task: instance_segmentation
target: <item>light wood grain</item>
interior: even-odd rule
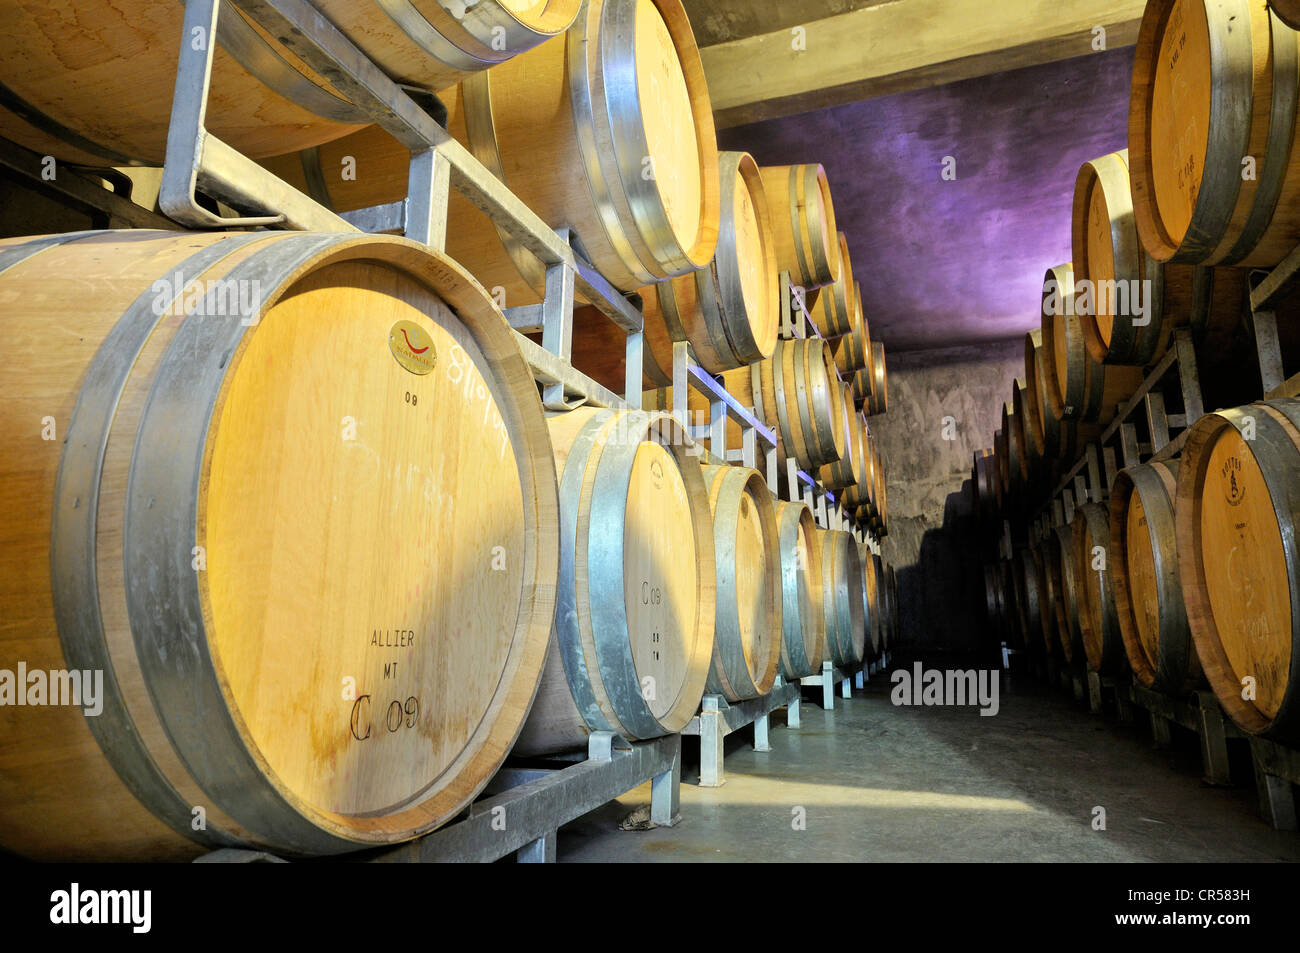
[[[585,715],[576,704],[564,666],[551,664],[515,750],[519,754],[543,754],[584,746],[591,730],[613,730],[633,740],[680,731],[696,710],[704,688],[713,647],[715,596],[713,529],[697,458],[688,454],[679,429],[668,415],[618,412],[586,407],[552,416],[549,422],[561,475],[561,505],[568,529],[562,539],[561,588],[573,601],[573,613],[557,620],[552,655],[559,655],[561,638],[582,658],[581,678],[590,682],[599,711]],[[639,729],[629,719],[628,698],[647,708],[652,730]],[[621,540],[621,560],[609,566],[597,554]],[[631,665],[611,664],[610,659],[629,661]]]
[[[179,51],[191,52],[188,38],[182,38],[183,5],[167,0],[122,0],[112,4],[36,3],[18,0],[8,5],[6,29],[0,40],[3,82],[33,107],[92,143],[150,164],[162,164]],[[223,47],[215,52],[207,119],[208,129],[221,140],[256,158],[314,147],[347,134],[361,124],[348,124],[324,119],[281,96],[244,69]],[[394,78],[430,90],[446,89],[474,70],[439,62],[402,31],[377,4],[322,0],[316,7]],[[421,0],[416,5],[433,26],[483,69],[565,30],[577,15],[580,0],[555,0],[542,6],[518,4],[511,47],[499,50],[477,38],[437,3]],[[104,158],[36,130],[7,110],[0,110],[0,134],[38,151],[72,161],[104,165]],[[235,7],[223,6],[222,18],[242,19],[267,45],[268,57],[281,59],[289,73],[306,79],[347,103],[334,87]],[[480,7],[502,7],[501,0],[486,0]]]
[[[1294,83],[1274,83],[1274,68],[1284,57],[1293,63],[1300,48],[1300,33],[1271,17],[1265,0],[1240,0],[1228,5],[1200,0],[1153,0],[1148,4],[1139,33],[1131,99],[1129,145],[1132,153],[1134,210],[1143,246],[1158,261],[1267,267],[1277,264],[1300,240],[1300,216],[1294,199],[1300,187],[1300,153],[1294,147],[1296,96]],[[1271,136],[1274,115],[1285,118],[1281,136]],[[1252,159],[1253,174],[1247,174],[1246,159]]]
[[[764,185],[771,200],[778,269],[789,272],[794,283],[807,289],[818,288],[838,280],[841,266],[833,200],[825,171],[820,165],[765,167],[761,169]]]
[[[708,688],[734,702],[761,696],[769,691],[778,672],[782,646],[782,572],[779,530],[772,498],[759,472],[746,467],[708,466],[703,469],[712,513],[718,590],[713,659]]]
[[[187,564],[195,544],[206,555],[198,583],[212,677],[229,719],[266,780],[306,823],[339,839],[339,847],[412,838],[457,812],[495,772],[524,719],[540,674],[554,598],[555,483],[535,388],[507,328],[482,292],[453,264],[400,239],[346,236],[261,290],[268,302],[234,353],[221,358],[225,378],[204,444],[194,535],[169,542]],[[25,338],[42,343],[11,365],[11,409],[45,407],[65,429],[83,377],[102,340],[135,296],[170,278],[186,256],[227,236],[151,232],[106,233],[43,251],[0,278],[4,337],[18,354]],[[36,800],[0,784],[0,844],[37,857],[171,858],[199,850],[153,817],[117,780],[112,753],[105,753],[76,709],[3,708],[7,737],[23,740],[0,749],[7,766],[0,776],[36,770],[59,794]],[[185,802],[205,806],[211,829],[276,848],[271,821],[242,809],[237,823],[226,801],[238,791],[202,789],[175,751],[172,739],[181,731],[204,732],[157,709],[133,642],[122,550],[134,544],[124,533],[124,504],[144,402],[175,330],[185,322],[237,319],[164,316],[134,364],[114,420],[98,493],[95,557],[104,641],[129,716],[153,762]],[[28,507],[5,509],[21,520],[33,576],[11,604],[29,606],[6,618],[6,656],[60,668],[59,634],[50,610],[49,507],[60,458],[58,441],[34,446],[27,471],[0,471],[0,494],[22,494]],[[389,351],[389,333],[396,320],[409,320],[430,335],[439,355],[434,373],[420,378],[401,368]],[[186,279],[212,280],[293,236],[274,233]],[[350,678],[358,698],[390,695],[404,709],[396,729],[386,727],[387,702],[357,704],[342,691]],[[40,433],[6,411],[16,442]],[[51,348],[50,330],[68,346]]]

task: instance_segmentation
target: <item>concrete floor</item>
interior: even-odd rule
[[[1300,860],[1300,835],[1272,831],[1258,817],[1249,757],[1240,743],[1232,743],[1235,788],[1221,789],[1202,785],[1196,737],[1175,727],[1175,746],[1169,751],[1154,750],[1147,725],[1128,727],[1089,715],[1082,706],[1042,686],[1003,683],[999,715],[981,718],[975,709],[893,707],[885,678],[879,677],[829,714],[805,700],[801,730],[786,728],[783,711],[773,716],[772,752],[754,753],[749,728],[728,738],[727,783],[719,789],[697,788],[698,741],[685,738],[681,822],[676,828],[623,833],[617,822],[649,800],[649,784],[561,829],[557,852],[559,861],[1195,861]],[[1105,807],[1107,831],[1092,830],[1093,807]],[[795,808],[805,809],[806,830],[794,830]]]

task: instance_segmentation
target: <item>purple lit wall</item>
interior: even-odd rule
[[[1089,159],[1126,147],[1128,100],[1133,48],[1116,50],[721,131],[722,148],[752,152],[762,165],[820,162],[827,168],[841,230],[846,233],[872,336],[883,341],[891,352],[1013,339],[1037,324],[1038,294],[1045,268],[1070,259],[1071,194],[1078,167]],[[940,171],[945,155],[955,158],[957,180],[943,181]]]

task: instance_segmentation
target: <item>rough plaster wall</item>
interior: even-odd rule
[[[891,529],[881,553],[899,572],[902,649],[964,651],[977,649],[983,636],[983,578],[971,517],[970,478],[974,451],[991,447],[1003,403],[1010,397],[1012,380],[1024,373],[1023,340],[888,354],[890,406],[886,415],[870,418],[871,429],[886,462]],[[954,417],[954,440],[944,440],[944,418]]]
[[[1123,48],[721,131],[722,148],[751,152],[761,165],[819,162],[826,167],[839,229],[846,234],[871,333],[893,352],[1002,341],[1032,325],[1045,269],[1071,257],[1070,223],[1075,179],[1082,163],[1126,146],[1133,48]],[[944,180],[940,170],[945,155],[955,160],[955,181]]]

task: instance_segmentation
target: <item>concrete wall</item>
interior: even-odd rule
[[[983,636],[983,576],[971,512],[970,477],[975,450],[991,447],[1003,403],[1010,398],[1012,379],[1024,374],[1023,339],[942,349],[888,353],[889,408],[886,414],[868,419],[886,461],[890,533],[883,543],[882,554],[899,572],[901,623],[900,648],[906,651],[947,651],[963,653],[978,648]],[[954,439],[945,439],[945,418],[952,418],[949,433]]]
[[[1133,50],[1126,48],[725,130],[718,136],[724,149],[748,151],[764,166],[814,162],[824,164],[832,192],[838,228],[847,235],[855,278],[860,282],[871,335],[893,352],[1001,341],[1038,325],[1035,313],[1046,268],[1071,259],[1071,219],[1074,185],[1081,163],[1125,147]],[[951,182],[941,173],[945,156],[954,159]]]

